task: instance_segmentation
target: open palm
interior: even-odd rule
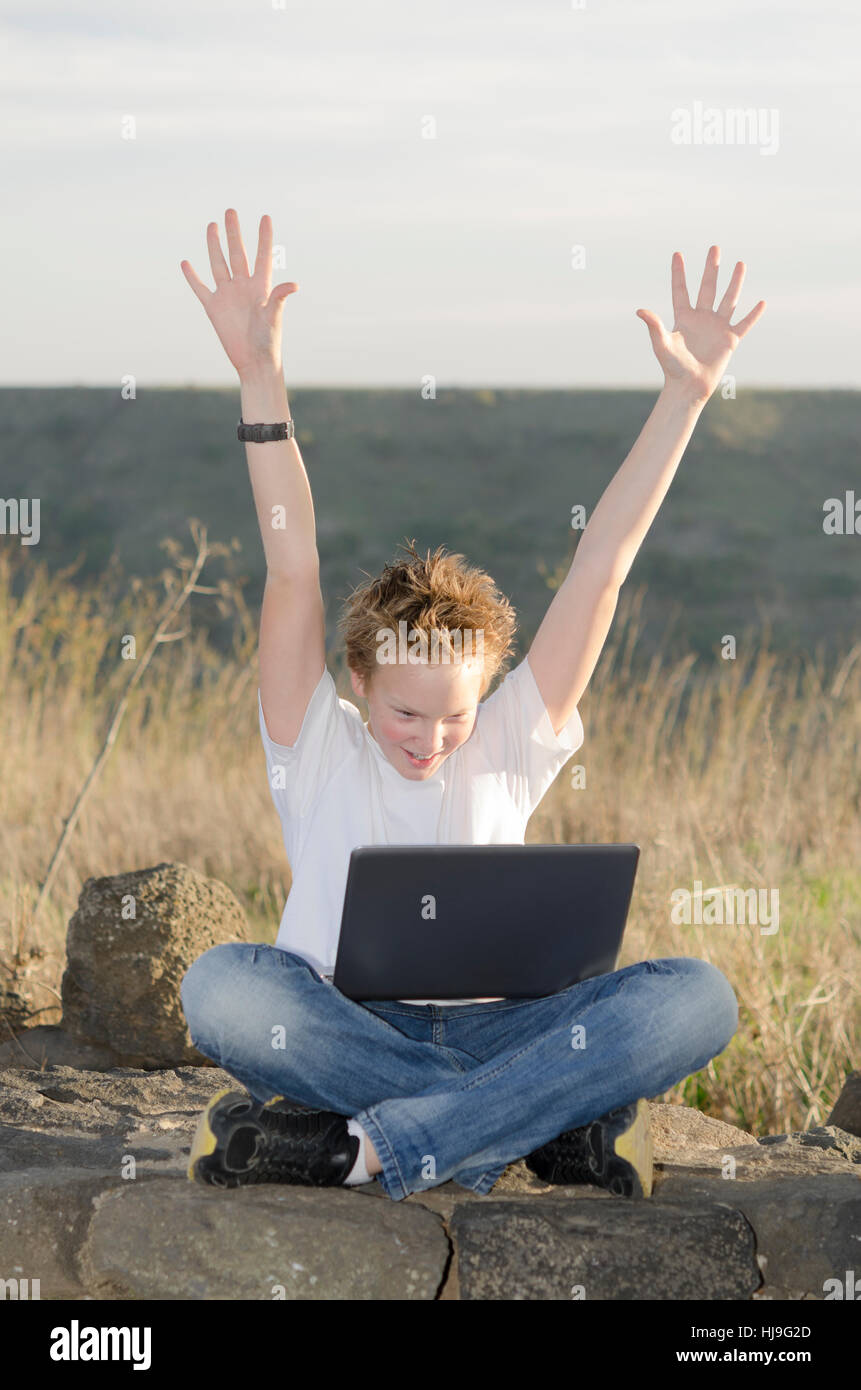
[[[272,288],[272,221],[268,214],[261,216],[254,270],[250,272],[236,209],[230,208],[224,213],[229,263],[225,259],[220,243],[217,224],[213,221],[207,225],[207,243],[211,268],[216,287],[213,292],[203,283],[187,260],[180,263],[185,278],[202,304],[230,361],[242,377],[260,367],[274,364],[280,367],[281,355],[282,314],[286,297],[299,289],[296,281],[285,282]]]
[[[714,307],[721,250],[713,245],[709,250],[696,304],[691,307],[686,283],[683,256],[677,251],[672,257],[672,299],[674,315],[673,330],[668,332],[660,318],[649,310],[638,309],[637,314],[648,326],[653,349],[664,372],[666,384],[679,384],[696,400],[707,400],[721,379],[732,353],[740,340],[760,318],[766,307],[764,300],[759,301],[746,317],[733,326],[730,321],[735,311],[746,269],[744,262],[737,262],[726,291],[716,311]]]

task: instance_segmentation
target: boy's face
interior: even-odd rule
[[[439,769],[444,759],[468,739],[473,729],[485,676],[484,661],[476,660],[442,664],[380,664],[367,683],[351,669],[351,679],[354,692],[368,701],[368,728],[386,757],[402,776],[410,780],[425,780]]]

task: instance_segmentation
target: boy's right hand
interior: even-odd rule
[[[180,262],[183,274],[203,306],[229,359],[242,379],[269,369],[282,370],[281,347],[283,305],[287,296],[298,289],[298,283],[286,282],[271,288],[272,266],[272,221],[268,214],[261,216],[255,270],[250,274],[236,210],[229,207],[224,215],[230,265],[224,259],[216,222],[207,226],[207,241],[211,268],[216,286],[214,293],[201,281],[188,261]]]

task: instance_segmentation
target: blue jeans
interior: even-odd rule
[[[182,1004],[195,1047],[236,1078],[258,1102],[280,1094],[298,1103],[355,1117],[371,1138],[383,1169],[376,1180],[393,1201],[451,1180],[485,1196],[509,1164],[562,1133],[634,1100],[659,1096],[726,1048],[738,1025],[735,992],[717,967],[694,957],[649,960],[585,980],[550,996],[457,1006],[418,1005],[392,1001],[352,1001],[324,979],[299,955],[265,944],[229,943],[210,948],[187,970],[181,985]]]

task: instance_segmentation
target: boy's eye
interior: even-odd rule
[[[395,710],[396,713],[404,717],[414,717],[412,713],[404,710]],[[465,713],[449,717],[450,719],[459,720],[464,719],[469,716]]]

